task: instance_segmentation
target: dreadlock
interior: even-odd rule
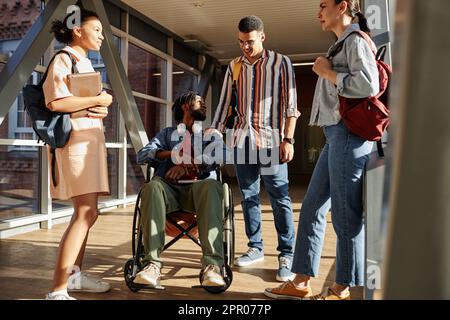
[[[193,91],[187,91],[189,92],[185,93],[177,98],[174,103],[172,107],[172,111],[174,116],[175,121],[178,125],[183,120],[184,112],[182,108],[183,105],[187,103],[190,107],[194,104],[195,100],[198,95],[198,93]]]

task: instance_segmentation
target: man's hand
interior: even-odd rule
[[[199,166],[195,164],[186,164],[188,165],[184,165],[186,171],[188,175],[198,175],[200,171],[199,170]]]
[[[221,138],[223,138],[223,134],[218,130],[213,128],[208,128],[204,133],[204,138],[208,138],[214,135],[216,135],[220,137]]]
[[[283,163],[288,163],[291,161],[292,161],[294,154],[294,146],[291,144],[285,141],[284,140],[280,146],[280,161]]]
[[[177,183],[180,178],[187,174],[187,171],[183,165],[176,165],[169,169],[166,174],[165,177],[166,180],[171,183]]]

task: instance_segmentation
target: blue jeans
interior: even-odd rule
[[[286,164],[273,163],[261,162],[259,155],[255,164],[248,163],[242,164],[235,163],[235,168],[240,191],[243,199],[241,203],[243,209],[245,225],[245,231],[249,241],[247,246],[257,248],[263,251],[260,199],[260,183],[261,177],[264,182],[264,187],[268,193],[273,211],[275,227],[277,231],[279,256],[293,257],[293,251],[295,232],[293,217],[292,205],[289,193],[288,169]],[[270,156],[271,150],[266,149],[261,152]],[[248,156],[248,148],[246,148],[246,159]],[[239,150],[235,147],[235,154]]]
[[[364,225],[362,201],[362,179],[366,162],[372,149],[373,143],[349,133],[342,121],[338,124],[324,128],[326,144],[316,165],[301,208],[292,269],[294,273],[316,277],[319,272],[320,261],[326,225],[326,215],[331,206],[332,223],[337,236],[336,269],[336,283],[351,286],[364,286],[364,248]]]

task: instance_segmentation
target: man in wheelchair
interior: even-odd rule
[[[143,261],[145,267],[137,274],[134,283],[156,287],[160,287],[161,270],[163,263],[160,256],[165,243],[165,233],[166,215],[173,212],[182,211],[196,214],[199,237],[202,249],[202,258],[201,285],[207,287],[217,287],[226,285],[221,269],[224,263],[223,234],[223,212],[222,205],[223,193],[222,184],[217,180],[216,173],[217,165],[201,163],[193,160],[195,153],[192,149],[200,147],[202,150],[209,144],[202,139],[202,130],[195,126],[206,119],[206,109],[203,99],[194,92],[188,92],[177,99],[172,108],[173,115],[178,126],[165,128],[161,131],[143,148],[137,153],[137,162],[142,165],[147,163],[155,168],[154,178],[143,187],[141,198],[141,223],[145,255]]]

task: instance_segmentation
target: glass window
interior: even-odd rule
[[[109,83],[107,78],[106,69],[104,62],[101,56],[100,52],[93,51],[89,51],[87,56],[91,62],[94,69],[96,71],[100,72],[102,76],[102,83]]]
[[[73,203],[70,199],[68,200],[62,200],[52,199],[52,210],[55,211],[61,210],[64,209],[73,208]]]
[[[107,14],[109,23],[119,29],[121,28],[122,22],[122,10],[118,7],[108,1],[103,1],[104,7],[105,5],[105,10]]]
[[[15,150],[10,151],[10,146],[0,146],[0,220],[23,217],[33,214],[39,213],[39,201],[40,197],[39,176],[40,161],[37,149],[33,152],[28,151],[26,152]]]
[[[129,46],[128,76],[132,89],[132,90],[155,97],[166,99],[166,62],[165,60],[142,49],[130,43]]]
[[[166,105],[135,97],[139,112],[145,128],[149,141],[160,131],[165,127]],[[128,148],[127,175],[127,195],[137,194],[145,179],[140,166],[136,162],[136,154],[133,148]],[[127,140],[131,143],[129,136]]]
[[[128,154],[127,165],[127,176],[126,191],[127,195],[134,195],[138,194],[140,189],[145,181],[144,175],[142,171],[141,166],[137,165],[136,160],[136,153],[133,148],[129,148],[127,154]]]
[[[3,117],[3,121],[0,126],[0,139],[9,139],[11,135],[12,134],[10,133],[15,131],[14,122],[14,118],[17,118],[17,109],[13,107],[18,103],[14,102],[8,113],[8,116]]]
[[[160,50],[167,53],[167,35],[153,27],[146,22],[138,18],[131,14],[129,17],[129,34],[139,39]]]
[[[6,33],[0,33],[0,54],[1,54],[3,58],[10,58],[19,45],[21,41],[21,39],[8,39]],[[24,33],[21,35],[23,36],[26,34]]]
[[[26,114],[22,93],[22,91],[20,91],[17,97],[9,109],[8,116],[4,118],[0,126],[0,138],[7,139],[17,139],[36,140],[37,138],[32,128],[32,125],[29,118],[27,112]],[[39,80],[39,74],[34,71],[27,82],[29,84],[37,84]],[[34,147],[16,147],[18,149],[27,150],[25,149],[38,150]]]
[[[148,100],[135,97],[139,112],[146,131],[147,135],[150,139],[154,137],[157,133],[165,127],[166,111],[166,105],[155,102]]]
[[[106,142],[110,142],[114,143],[118,142],[118,132],[119,110],[118,103],[116,98],[111,90],[106,90],[106,93],[107,92],[113,96],[113,102],[108,108],[108,113],[107,117],[103,119],[103,122],[105,130],[105,134]]]
[[[198,76],[193,73],[183,69],[181,67],[174,65],[173,68],[173,100],[187,91],[191,90],[196,91],[198,90]]]
[[[32,125],[29,117],[25,110],[25,108],[22,93],[20,90],[19,94],[9,109],[8,116],[4,118],[0,126],[0,139],[34,140],[37,141],[37,137],[32,128]],[[37,147],[10,145],[12,146],[8,146],[8,151],[16,150],[29,151],[36,151]],[[36,84],[38,81],[38,73],[33,73],[27,83],[32,83]]]
[[[194,67],[198,69],[198,54],[196,51],[189,47],[185,44],[175,40],[173,43],[173,47],[174,57],[190,66]]]
[[[3,1],[1,5],[0,14],[2,21],[0,27],[0,57],[4,60],[8,60],[13,54],[32,25],[39,16],[41,11],[40,1],[33,4],[25,5],[20,1]],[[1,124],[0,131],[0,138],[7,138],[14,139],[19,136],[24,136],[29,137],[33,132],[29,125],[28,121],[23,108],[23,99],[20,94],[11,107],[8,117],[4,118]],[[0,68],[3,69],[4,64],[1,64]],[[25,9],[26,14],[22,13]]]

